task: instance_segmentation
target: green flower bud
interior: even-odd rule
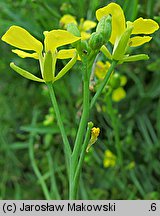
[[[78,37],[82,36],[81,35],[79,30],[77,26],[78,25],[76,25],[73,23],[69,23],[67,26],[67,31]]]
[[[52,58],[53,60],[51,51],[48,51],[45,56],[43,70],[43,75],[42,73],[43,77],[43,80],[44,78],[45,82],[49,82],[53,81],[53,77],[52,62]]]
[[[69,23],[67,26],[67,31],[78,37],[81,37],[81,34],[76,24],[72,23]],[[80,46],[80,41],[80,40],[73,43],[72,44],[73,47],[78,48],[79,44]]]
[[[103,16],[99,22],[97,26],[96,31],[97,33],[101,33],[103,37],[104,43],[104,44],[107,43],[110,38],[112,30],[112,22],[111,24],[112,19],[110,15],[106,16]]]
[[[112,88],[115,89],[121,86],[121,82],[120,75],[118,73],[114,73],[116,74],[113,74],[111,78],[109,83]]]
[[[89,46],[92,48],[90,49],[96,50],[100,49],[104,43],[103,35],[101,33],[95,32],[93,33],[92,34],[89,40]]]

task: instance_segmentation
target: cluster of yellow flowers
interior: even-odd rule
[[[75,63],[78,57],[77,49],[66,49],[58,50],[58,48],[64,45],[71,44],[79,40],[86,40],[90,38],[90,34],[88,31],[95,27],[96,23],[92,21],[88,20],[81,19],[79,26],[76,20],[72,15],[66,14],[61,18],[60,23],[65,29],[70,22],[76,25],[81,33],[79,37],[65,30],[60,30],[44,31],[44,45],[23,28],[18,26],[11,26],[7,32],[2,36],[2,40],[7,43],[13,46],[19,48],[12,51],[22,58],[30,57],[39,60],[40,67],[42,78],[38,78],[29,72],[25,70],[20,68],[13,63],[9,65],[18,73],[24,77],[34,81],[43,82],[54,82],[62,77]],[[148,59],[147,55],[142,54],[130,56],[126,54],[127,49],[129,46],[132,47],[139,46],[149,41],[153,38],[147,35],[152,33],[159,29],[159,26],[154,20],[148,19],[139,18],[133,22],[128,21],[126,22],[124,14],[122,9],[117,3],[111,3],[106,6],[97,10],[96,15],[97,20],[100,21],[105,17],[111,15],[112,23],[112,30],[111,35],[109,40],[113,45],[113,50],[111,54],[105,45],[101,46],[101,50],[109,59],[113,59],[122,62],[134,61],[139,60]],[[55,76],[55,68],[57,59],[67,59],[71,58],[67,65]],[[25,51],[33,51],[32,53]]]
[[[59,73],[55,78],[55,68],[56,60],[59,59],[63,59],[70,58],[70,55],[72,55],[72,63],[70,67],[68,68],[70,69],[76,61],[77,57],[76,56],[76,52],[74,52],[74,57],[73,54],[73,50],[62,50],[58,51],[58,47],[68,44],[72,43],[80,39],[80,38],[75,36],[68,32],[63,30],[54,30],[47,32],[46,30],[44,33],[45,38],[44,41],[44,45],[30,34],[30,33],[21,27],[17,26],[11,26],[7,32],[3,35],[2,40],[15,47],[20,48],[12,51],[22,58],[24,58],[28,57],[33,58],[37,60],[39,60],[42,77],[42,79],[37,77],[33,75],[29,72],[20,68],[13,63],[9,65],[18,73],[26,78],[27,78],[34,81],[43,82],[48,82],[52,81],[53,82],[57,80],[63,76],[64,74],[63,70],[59,72]],[[33,53],[29,53],[21,50],[33,51]]]
[[[96,16],[99,21],[103,16],[110,14],[112,15],[112,34],[111,32],[110,42],[114,45],[112,53],[109,57],[116,60],[124,62],[140,60],[147,59],[147,56],[143,55],[144,54],[136,55],[132,56],[126,55],[127,48],[130,47],[134,47],[142,45],[147,42],[148,42],[153,38],[147,35],[154,33],[155,31],[159,29],[159,26],[154,20],[150,19],[144,19],[141,17],[137,19],[133,22],[128,21],[126,22],[123,10],[122,9],[118,4],[114,3],[110,3],[110,4],[104,7],[97,10],[96,12]]]

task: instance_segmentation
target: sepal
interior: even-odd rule
[[[16,72],[22,76],[28,79],[39,82],[44,82],[44,80],[39,78],[35,76],[29,72],[17,66],[12,62],[11,64],[10,62],[10,67]]]
[[[119,44],[115,44],[113,52],[112,58],[116,60],[120,60],[123,59],[125,53],[128,46],[129,41],[132,31],[133,27],[128,27],[130,28],[127,28],[125,32],[122,35],[119,40],[119,41],[116,42]]]
[[[149,58],[149,56],[145,54],[137,54],[139,55],[125,56],[122,60],[122,62],[130,62],[144,60],[148,60]]]

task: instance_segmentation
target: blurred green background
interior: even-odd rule
[[[79,199],[160,199],[160,59],[159,55],[160,49],[160,40],[159,31],[155,33],[151,42],[133,50],[133,54],[140,53],[147,53],[151,58],[147,61],[128,63],[118,66],[116,71],[127,77],[127,83],[125,87],[126,97],[118,103],[112,101],[109,107],[104,91],[92,112],[91,119],[96,125],[101,128],[101,133],[98,141],[87,155],[85,159],[82,177],[80,182]],[[37,62],[31,59],[21,59],[11,52],[11,47],[0,41],[0,72],[1,76],[0,83],[0,199],[45,199],[42,190],[31,165],[31,154],[28,147],[31,143],[34,147],[36,162],[50,191],[52,199],[67,199],[68,187],[64,162],[63,147],[61,138],[54,115],[54,110],[50,108],[51,104],[49,99],[48,92],[44,84],[33,82],[23,78],[10,69],[9,64],[12,61],[36,74],[38,70],[38,66]],[[2,36],[11,25],[18,25],[25,28],[39,40],[43,41],[43,31],[60,28],[59,21],[64,14],[71,14],[76,17],[78,22],[83,16],[83,18],[96,21],[95,12],[98,8],[106,5],[113,1],[102,0],[80,0],[82,1],[70,0],[66,1],[62,0],[19,0],[15,1],[9,0],[0,0],[0,35]],[[79,120],[79,116],[81,109],[81,64],[77,63],[69,73],[55,84],[56,92],[65,126],[71,141],[73,141],[75,136]],[[113,2],[115,2],[121,5],[128,20],[132,21],[141,16],[145,18],[150,18],[155,19],[159,24],[160,20],[160,0],[118,0]],[[120,142],[123,159],[123,168],[116,165],[108,167],[104,167],[105,152],[108,149],[116,156],[115,142]],[[55,193],[53,169],[54,169],[57,186],[60,194]],[[58,70],[64,65],[66,61],[59,61],[57,65]]]

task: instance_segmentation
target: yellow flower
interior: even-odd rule
[[[126,96],[126,92],[123,87],[120,87],[116,89],[112,92],[112,100],[116,102],[118,102],[125,98]]]
[[[137,60],[147,59],[147,55],[142,55],[138,56],[138,55],[134,56],[134,58],[130,59],[130,57],[126,56],[125,55],[127,46],[135,47],[143,44],[150,41],[153,38],[149,36],[138,36],[141,35],[146,35],[154,33],[155,31],[159,29],[159,26],[154,20],[150,19],[144,19],[140,17],[133,22],[128,21],[127,23],[122,9],[118,4],[114,3],[111,3],[106,6],[97,10],[96,12],[96,16],[99,21],[103,16],[105,16],[111,14],[112,16],[112,33],[110,39],[110,41],[114,46],[112,54],[112,58],[116,60],[123,60],[124,56],[129,61],[135,61],[137,57]],[[130,36],[133,35],[133,37]]]
[[[104,156],[103,164],[105,168],[112,167],[114,167],[116,164],[116,157],[110,150],[106,150]]]
[[[93,127],[91,131],[91,137],[89,143],[87,147],[86,152],[89,152],[90,147],[97,141],[100,131],[100,128]]]
[[[84,18],[81,18],[80,23],[79,25],[78,25],[76,20],[75,17],[69,14],[65,14],[60,20],[60,25],[64,27],[65,28],[67,28],[67,26],[69,23],[73,23],[78,26],[79,31],[81,32],[81,39],[84,40],[89,39],[90,35],[90,34],[87,32],[93,28],[95,28],[96,24],[97,23],[89,20],[84,20]]]
[[[71,23],[75,23],[73,24],[77,25],[77,22],[75,17],[69,14],[65,14],[60,20],[60,25],[66,29],[68,24]]]
[[[100,131],[100,129],[95,127],[93,127],[92,130],[91,138],[94,140],[91,142],[95,142],[95,141],[99,135]]]
[[[35,76],[29,72],[20,68],[13,63],[9,65],[18,73],[24,77],[34,81],[43,82],[53,82],[59,79],[60,78],[73,66],[77,59],[77,54],[75,50],[74,49],[68,50],[62,50],[58,51],[57,48],[64,45],[72,43],[80,39],[80,37],[77,37],[68,32],[64,30],[53,30],[48,32],[44,32],[45,39],[44,40],[44,45],[30,34],[30,33],[23,28],[18,26],[11,26],[6,33],[2,36],[2,40],[7,43],[13,46],[19,48],[17,49],[12,51],[22,58],[30,57],[39,60],[42,77],[42,79]],[[59,57],[61,59],[72,58],[64,68],[59,72],[57,76],[55,76],[55,69],[56,61]],[[30,53],[22,50],[33,51],[33,53]]]

